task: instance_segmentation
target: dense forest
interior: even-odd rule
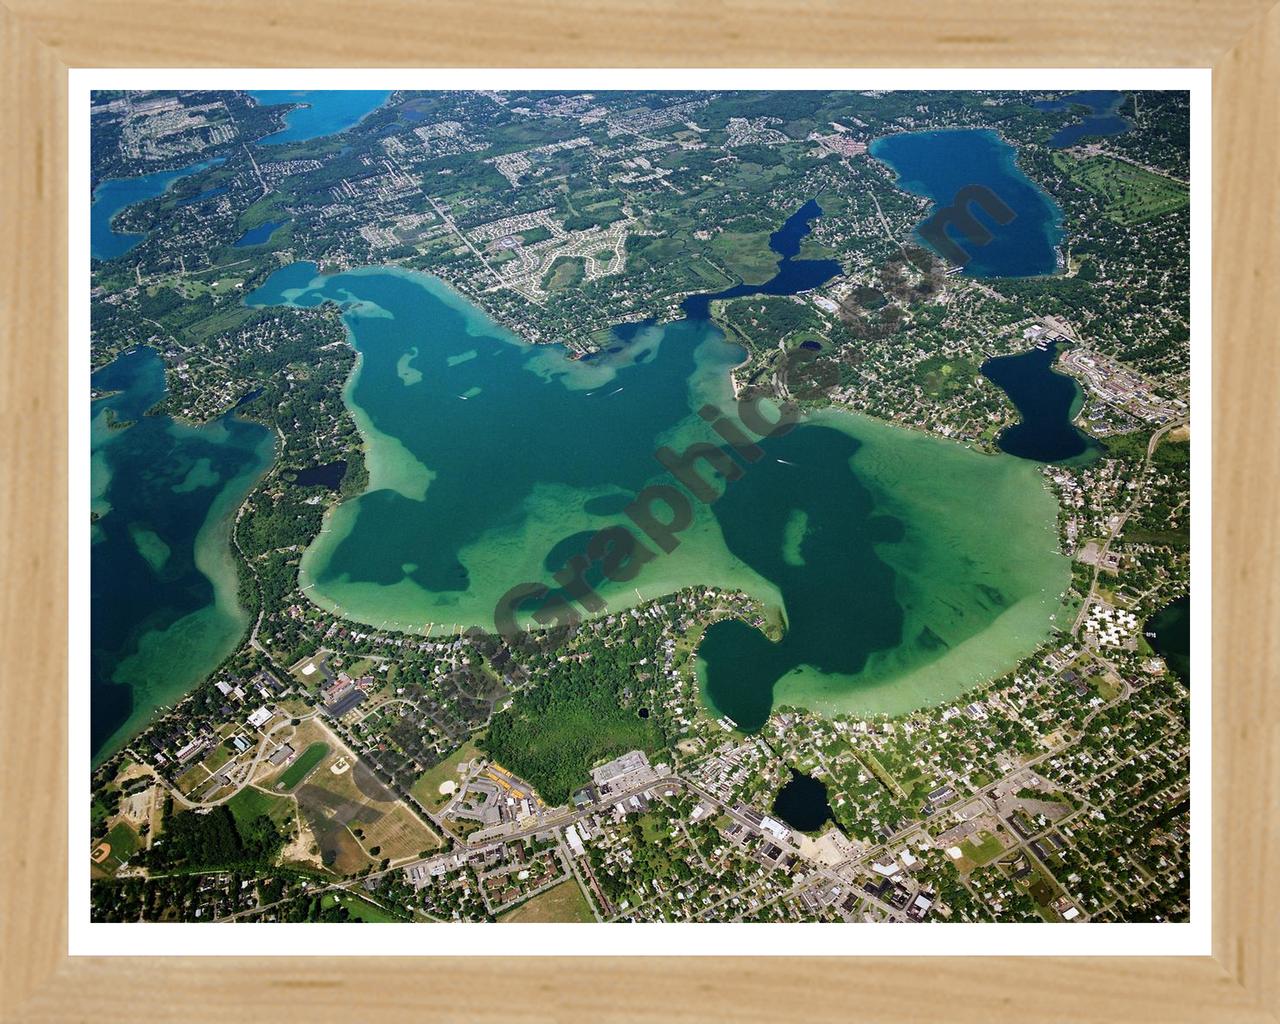
[[[639,691],[654,660],[651,653],[644,668],[638,667],[645,656],[634,643],[617,642],[611,647],[593,638],[567,660],[554,663],[536,689],[518,692],[510,708],[493,717],[482,746],[498,763],[530,782],[550,805],[565,803],[573,791],[589,782],[589,770],[594,764],[633,749],[656,750],[665,745],[661,729],[653,718],[640,717],[643,695]]]
[[[229,868],[252,865],[268,866],[273,863],[284,842],[284,837],[269,817],[261,814],[242,829],[238,827],[232,814],[225,804],[205,812],[186,810],[166,817],[164,835],[140,858],[153,870]]]

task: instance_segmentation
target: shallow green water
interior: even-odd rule
[[[96,763],[137,733],[157,708],[183,696],[233,650],[247,625],[247,616],[236,600],[237,584],[229,537],[231,515],[272,458],[272,436],[263,426],[228,416],[201,427],[180,424],[168,417],[144,415],[164,394],[163,364],[155,351],[138,347],[93,374],[95,387],[116,392],[94,403],[91,440],[91,507],[98,518],[91,527],[91,744]],[[130,426],[112,430],[108,417]]]
[[[950,699],[1012,666],[1048,635],[1069,579],[1069,561],[1057,552],[1056,505],[1033,464],[1007,457],[988,456],[946,441],[847,413],[821,412],[784,439],[765,443],[768,454],[786,462],[764,461],[733,485],[715,507],[730,549],[780,589],[787,621],[785,638],[775,644],[739,621],[712,626],[699,649],[704,690],[712,704],[746,728],[759,728],[773,705],[788,703],[831,712],[899,714]],[[793,523],[801,516],[807,526],[797,549]],[[762,678],[776,680],[771,688],[742,685]]]
[[[543,581],[602,526],[631,524],[621,506],[648,484],[673,482],[653,453],[663,443],[677,451],[717,437],[695,412],[705,404],[733,410],[728,372],[744,355],[704,319],[643,329],[617,352],[590,362],[571,362],[557,346],[524,346],[435,279],[399,270],[371,268],[320,279],[313,264],[296,264],[278,271],[248,300],[256,304],[341,302],[359,361],[345,396],[366,440],[371,483],[365,494],[336,508],[303,560],[302,584],[315,602],[360,622],[415,631],[494,626],[494,605],[516,583]],[[765,453],[711,505],[691,499],[693,519],[670,554],[659,554],[626,583],[588,576],[611,611],[688,585],[741,589],[782,610],[789,628],[778,645],[739,622],[711,628],[700,650],[707,699],[748,729],[759,726],[772,703],[787,702],[823,709],[897,712],[946,699],[1013,664],[1046,636],[1070,571],[1056,547],[1055,502],[1033,466],[847,414],[826,413],[762,445]]]
[[[289,300],[308,306],[326,298],[348,302],[346,317],[360,360],[346,395],[366,441],[370,486],[364,495],[337,508],[303,559],[302,583],[316,602],[359,621],[417,631],[472,625],[493,629],[494,607],[506,590],[522,581],[549,581],[548,556],[572,536],[628,521],[610,497],[633,494],[667,474],[653,456],[656,445],[715,437],[690,411],[707,400],[731,403],[727,371],[742,354],[699,323],[645,331],[608,362],[570,362],[559,348],[528,346],[506,334],[435,279],[397,270],[361,270],[315,281],[311,264],[278,271],[249,301]],[[768,593],[769,585],[727,552],[709,509],[701,506],[675,553],[653,561],[634,582],[603,584],[599,592],[617,608],[689,585],[721,581]]]

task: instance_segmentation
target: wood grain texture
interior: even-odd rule
[[[1277,7],[1214,66],[1214,363],[1214,662],[1215,954],[1226,970],[1276,1014],[1280,1008],[1280,969],[1277,965],[1277,922],[1280,916],[1280,662],[1280,517],[1277,513],[1277,482],[1280,478],[1280,356],[1280,290],[1275,279],[1280,260],[1280,211],[1276,189],[1280,165],[1280,11]]]
[[[4,153],[0,207],[4,273],[0,275],[0,635],[7,677],[0,681],[0,944],[0,1003],[44,987],[66,947],[66,847],[66,775],[67,385],[66,216],[67,205],[65,68],[57,54],[24,29],[10,12],[0,7],[0,142]]]
[[[1271,0],[1150,0],[1128,3],[1100,0],[1048,4],[1038,0],[986,0],[976,3],[903,0],[890,4],[861,0],[642,0],[625,4],[591,0],[518,3],[489,0],[368,0],[356,4],[345,0],[98,0],[6,0],[25,25],[71,66],[517,66],[833,66],[1210,66],[1271,6]]]
[[[228,1020],[545,1022],[549,1021],[862,1020],[952,1022],[1004,1020],[1256,1022],[1280,1020],[1280,878],[1280,740],[1276,619],[1280,604],[1275,482],[1280,473],[1280,310],[1277,169],[1280,165],[1280,15],[1265,2],[1173,0],[996,4],[761,2],[611,4],[563,0],[535,7],[375,0],[372,4],[309,3],[14,0],[0,10],[1,245],[0,333],[0,631],[9,673],[0,686],[0,1000],[4,1021]],[[1215,66],[1214,253],[1215,957],[1190,959],[792,959],[362,960],[67,959],[66,954],[66,158],[65,68],[109,66],[894,66]]]

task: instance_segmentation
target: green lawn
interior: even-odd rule
[[[669,842],[671,830],[670,826],[664,818],[657,814],[651,812],[643,815],[639,820],[640,827],[645,840],[650,843]]]
[[[520,238],[525,244],[530,244],[546,240],[551,237],[551,233],[549,229],[541,224],[539,224],[518,234]]]
[[[323,898],[323,905],[326,909],[339,904],[347,910],[351,920],[367,923],[402,923],[405,919],[356,895],[349,893],[327,893]]]
[[[1041,907],[1048,907],[1060,894],[1058,888],[1047,878],[1037,870],[1027,887],[1029,896]]]
[[[576,923],[593,922],[595,918],[585,897],[576,881],[570,879],[536,896],[499,918],[500,923]]]
[[[482,754],[473,741],[469,740],[441,762],[423,773],[410,788],[410,792],[428,809],[434,811],[443,807],[450,797],[439,792],[439,786],[447,780],[458,781],[457,767],[461,762],[470,760]]]
[[[725,276],[716,266],[699,257],[688,260],[687,269],[693,274],[711,291],[719,291],[726,290],[735,283]]]
[[[1003,847],[996,837],[988,833],[981,833],[982,839],[977,842],[970,838],[961,843],[960,847],[965,856],[979,866],[984,865],[997,858],[1003,851]]]
[[[319,764],[329,751],[328,743],[318,741],[311,744],[280,777],[277,782],[277,787],[287,791],[292,789]]]
[[[808,260],[837,259],[838,255],[836,251],[810,236],[806,236],[802,241],[797,255],[797,259]]]
[[[1115,699],[1122,691],[1122,687],[1118,684],[1112,682],[1103,676],[1097,675],[1089,679],[1090,684],[1104,701],[1110,701]]]
[[[1189,201],[1189,191],[1186,186],[1131,164],[1108,157],[1097,156],[1081,161],[1061,153],[1053,155],[1055,164],[1073,180],[1105,200],[1105,216],[1118,223],[1128,225],[1139,223],[1185,207]]]
[[[346,672],[354,679],[373,672],[377,668],[379,664],[376,660],[366,658],[355,662]]]
[[[544,286],[546,290],[553,293],[563,291],[575,286],[583,280],[585,269],[584,261],[578,257],[562,257],[556,259],[544,279]]]
[[[111,846],[113,855],[122,860],[127,860],[138,848],[140,844],[138,837],[131,826],[124,822],[119,822],[109,831],[107,839]]]
[[[105,840],[111,846],[111,852],[104,861],[96,866],[103,871],[112,875],[141,847],[141,841],[130,825],[124,822],[118,822],[109,832]]]
[[[251,786],[247,786],[234,797],[227,804],[239,828],[243,829],[252,823],[258,816],[265,815],[278,825],[292,817],[295,803],[292,799],[271,795]]]

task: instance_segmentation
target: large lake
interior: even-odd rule
[[[370,480],[366,493],[335,508],[302,560],[302,585],[317,604],[361,622],[423,633],[473,625],[492,630],[495,604],[510,587],[525,581],[544,581],[604,525],[631,525],[620,508],[644,486],[673,479],[653,455],[661,444],[682,452],[693,441],[718,441],[697,411],[707,404],[734,411],[729,372],[746,354],[720,334],[697,299],[686,302],[687,319],[623,332],[608,352],[590,360],[571,360],[559,345],[530,346],[504,331],[437,279],[400,269],[367,268],[327,277],[305,262],[280,269],[246,301],[256,305],[340,303],[359,359],[344,395],[365,438]],[[1012,665],[1047,637],[1069,577],[1069,562],[1057,551],[1056,504],[1034,465],[845,413],[814,415],[786,436],[760,442],[766,454],[712,504],[694,503],[694,518],[672,553],[659,555],[626,584],[594,579],[611,612],[689,586],[741,589],[773,608],[787,626],[778,644],[744,623],[725,621],[708,629],[699,653],[706,700],[747,729],[757,729],[778,701],[837,711],[897,713],[950,698]],[[805,267],[785,253],[817,210],[805,207],[775,237],[783,274],[811,287],[832,275],[833,267]]]
[[[258,140],[258,144],[272,145],[304,141],[341,132],[351,127],[384,103],[390,95],[390,91],[380,90],[251,90],[250,94],[261,105],[306,104],[286,113],[284,130]]]
[[[236,599],[237,580],[228,537],[232,514],[272,459],[272,435],[264,427],[227,415],[203,427],[186,426],[166,416],[144,415],[165,393],[162,359],[150,348],[136,348],[96,372],[91,380],[96,390],[116,392],[93,403],[91,444],[92,526],[91,563],[91,743],[95,761],[108,755],[139,730],[157,707],[171,703],[189,691],[235,648],[248,623]]]
[[[1007,224],[1000,225],[975,205],[974,214],[991,233],[990,240],[982,244],[951,235],[969,257],[962,273],[977,277],[1017,277],[1050,274],[1058,269],[1063,215],[1053,200],[1023,174],[1016,161],[1016,150],[992,131],[978,128],[897,133],[873,141],[869,152],[897,172],[899,187],[933,200],[930,215],[939,208],[950,207],[961,190],[972,185],[987,189],[1015,214]],[[917,231],[921,243],[929,244]]]

